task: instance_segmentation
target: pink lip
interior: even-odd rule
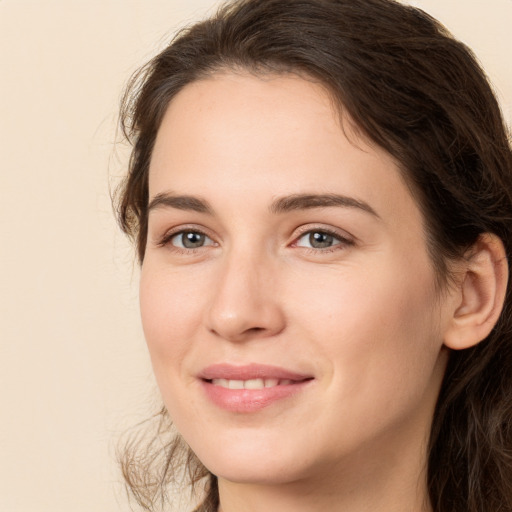
[[[258,364],[254,363],[249,365],[239,366],[224,363],[208,366],[200,372],[199,377],[204,380],[221,379],[235,380],[264,379],[285,379],[295,381],[301,381],[309,379],[313,376],[294,372],[277,366]]]
[[[241,366],[236,366],[228,364],[215,364],[203,369],[198,376],[206,395],[214,404],[223,409],[232,412],[245,413],[256,412],[280,400],[288,398],[302,390],[313,380],[312,376],[269,365],[252,364]],[[213,384],[212,379],[242,380],[257,379],[274,379],[291,381],[291,383],[262,389],[230,389]]]

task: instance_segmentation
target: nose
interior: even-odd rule
[[[223,262],[218,277],[208,313],[207,321],[209,331],[222,338],[234,342],[239,342],[251,339],[270,337],[280,333],[285,327],[285,317],[277,296],[275,273],[270,262],[254,255],[234,255]]]

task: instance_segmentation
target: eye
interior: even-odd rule
[[[171,236],[169,240],[170,244],[177,248],[184,249],[195,249],[207,246],[215,245],[214,244],[213,240],[203,233],[199,231],[188,230],[182,231]]]
[[[344,238],[334,233],[324,230],[317,229],[319,230],[311,230],[301,235],[297,240],[294,245],[300,247],[304,247],[316,249],[328,249],[338,245],[344,244],[347,245],[351,243]]]

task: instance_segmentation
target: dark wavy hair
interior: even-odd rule
[[[117,195],[119,225],[137,244],[139,260],[143,261],[147,235],[148,171],[155,138],[169,101],[186,85],[223,70],[240,70],[257,74],[293,73],[324,84],[341,112],[348,113],[364,137],[383,148],[396,159],[425,219],[429,252],[441,285],[449,279],[448,260],[461,257],[483,232],[495,233],[503,242],[509,262],[512,252],[512,156],[510,140],[497,102],[484,73],[469,48],[453,38],[441,24],[421,10],[390,0],[239,0],[223,6],[215,16],[185,29],[158,55],[134,76],[122,101],[121,127],[133,147],[128,174]],[[451,353],[431,428],[428,467],[428,490],[434,512],[512,512],[512,297],[509,285],[502,315],[488,338],[472,348]],[[157,502],[165,502],[165,490],[176,474],[193,484],[206,481],[206,497],[199,510],[214,512],[218,505],[217,482],[172,431],[170,421],[163,409],[153,440],[145,448],[136,440],[128,444],[123,455],[123,472],[134,497],[145,510],[156,510]]]

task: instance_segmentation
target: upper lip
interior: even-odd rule
[[[295,381],[301,381],[313,378],[312,375],[305,374],[289,370],[284,368],[271,365],[253,363],[239,366],[225,363],[211,365],[205,368],[200,372],[199,377],[204,380],[222,379],[231,380],[269,379],[285,379]]]

